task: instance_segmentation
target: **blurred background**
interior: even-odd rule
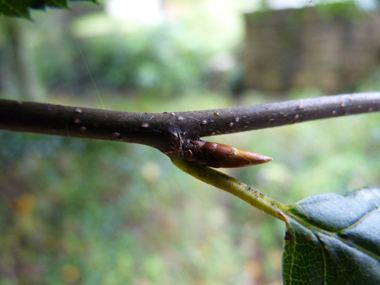
[[[173,0],[103,0],[100,4],[72,3],[69,11],[52,9],[32,13],[33,21],[0,18],[0,98],[137,112],[165,112],[221,108],[360,91],[380,91],[380,15],[375,1],[335,1]],[[0,284],[206,284],[282,284],[281,263],[285,225],[227,193],[202,183],[176,169],[163,154],[146,146],[0,131]],[[282,203],[292,203],[311,195],[333,192],[340,194],[365,186],[380,186],[380,114],[373,113],[217,137],[205,138],[271,156],[275,160],[265,165],[225,171]]]

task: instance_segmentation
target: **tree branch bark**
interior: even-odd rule
[[[363,93],[328,96],[264,104],[258,105],[199,111],[171,113],[135,113],[75,107],[38,103],[4,100],[0,100],[0,129],[12,131],[95,139],[143,144],[156,148],[166,154],[180,149],[186,140],[209,136],[233,133],[280,126],[314,120],[371,112],[380,111],[380,92]]]

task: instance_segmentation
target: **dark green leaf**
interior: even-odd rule
[[[46,7],[52,7],[66,9],[68,8],[68,0],[20,0],[16,1],[12,0],[2,0],[0,3],[0,16],[3,15],[11,17],[20,17],[30,19],[30,9],[46,9]],[[71,0],[74,1],[84,1],[96,3],[96,0]]]
[[[0,16],[3,15],[13,17],[15,16],[25,18],[30,18],[29,11],[28,9],[30,5],[30,1],[26,0],[14,1],[9,0],[5,0],[0,2]]]
[[[349,192],[345,197],[335,194],[323,194],[307,198],[297,203],[286,213],[289,223],[285,239],[285,247],[283,259],[283,275],[285,284],[367,284],[380,284],[380,189],[364,189]]]

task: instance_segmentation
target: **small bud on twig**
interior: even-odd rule
[[[251,152],[246,150],[231,146],[198,140],[190,140],[188,144],[184,145],[183,150],[183,156],[186,160],[198,163],[203,165],[217,168],[221,167],[225,168],[229,168],[244,167],[254,165],[262,164],[273,160],[272,158],[259,154]]]

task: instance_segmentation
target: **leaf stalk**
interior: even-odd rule
[[[289,207],[267,196],[255,189],[242,182],[241,182],[230,176],[212,168],[188,161],[180,157],[170,157],[173,164],[186,173],[204,182],[227,192],[241,199],[260,210],[276,218],[288,223],[283,211],[286,211]]]

